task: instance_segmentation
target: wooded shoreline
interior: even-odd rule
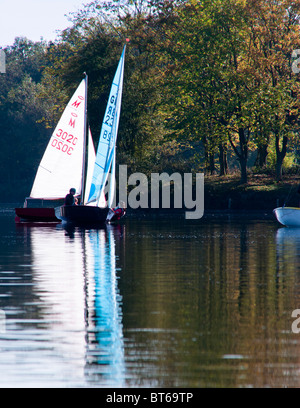
[[[208,219],[247,219],[273,219],[276,221],[273,211],[276,207],[285,205],[299,208],[300,196],[297,192],[300,181],[300,176],[290,175],[286,175],[284,181],[280,183],[274,183],[273,177],[264,175],[250,175],[249,180],[247,184],[241,184],[238,176],[227,177],[221,178],[217,176],[209,176],[204,178],[204,213],[202,217],[198,219],[186,220],[186,222],[194,223]],[[142,219],[147,219],[151,220],[156,219],[160,220],[173,218],[185,221],[185,212],[194,210],[185,208],[180,209],[174,208],[169,209],[163,208],[139,208],[135,209],[127,208],[127,218]]]
[[[248,210],[263,211],[267,210],[271,211],[276,207],[285,205],[299,207],[300,195],[296,192],[300,183],[300,177],[293,175],[285,176],[283,182],[276,183],[272,177],[265,175],[251,175],[247,184],[241,184],[238,177],[227,178],[222,180],[215,177],[207,177],[204,184],[205,194],[205,209],[210,210]]]
[[[19,201],[30,194],[35,174],[50,137],[65,106],[86,72],[89,78],[88,101],[88,120],[96,148],[111,83],[122,48],[127,41],[123,96],[117,147],[117,162],[126,164],[130,173],[205,173],[205,209],[268,209],[284,202],[288,193],[284,187],[286,172],[296,172],[300,162],[299,138],[300,86],[300,60],[298,53],[300,46],[299,25],[300,5],[296,0],[273,2],[265,0],[240,1],[236,0],[197,1],[145,0],[137,2],[114,0],[96,0],[73,15],[71,27],[61,32],[55,42],[40,41],[36,43],[27,38],[17,37],[13,45],[5,47],[6,69],[0,76],[0,121],[1,125],[0,180],[3,201]],[[256,181],[273,171],[270,183],[256,185],[252,181],[255,173]],[[238,180],[231,176],[232,172],[238,173]]]
[[[231,215],[238,215],[242,217],[252,217],[256,218],[267,217],[273,217],[273,209],[283,205],[295,207],[299,207],[300,201],[300,196],[297,192],[300,181],[300,177],[294,175],[286,176],[283,182],[279,183],[275,183],[272,177],[264,175],[251,175],[247,184],[241,184],[238,176],[227,177],[221,178],[217,176],[209,176],[204,178],[204,217]],[[161,207],[157,209],[153,208],[147,208],[127,209],[127,217],[150,218],[175,216],[179,218],[184,218],[186,211],[193,211],[192,209],[184,208],[179,209],[175,208],[166,209]],[[174,202],[171,196],[170,203],[172,208]],[[24,204],[19,202],[18,207]],[[6,206],[5,201],[1,205]],[[7,203],[8,207],[11,204]],[[149,197],[149,204],[151,202]]]

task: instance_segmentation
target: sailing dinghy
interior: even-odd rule
[[[85,119],[86,111],[87,79],[84,78],[76,90],[66,107],[51,137],[43,156],[38,169],[30,195],[25,201],[23,208],[15,208],[16,217],[16,221],[24,220],[27,221],[43,221],[47,222],[51,221],[60,222],[56,217],[54,208],[62,203],[65,196],[71,187],[75,188],[78,195],[82,194],[82,176],[83,156],[84,152],[83,147],[86,123]],[[90,131],[88,135],[90,150],[94,149]]]
[[[87,172],[93,171],[92,180],[90,186],[86,185],[86,193],[81,205],[64,206],[60,206],[55,209],[55,213],[57,218],[65,222],[80,225],[93,225],[102,224],[108,221],[113,221],[126,213],[124,209],[117,209],[122,211],[119,213],[116,209],[112,209],[115,191],[115,171],[116,145],[120,115],[123,83],[125,54],[126,45],[125,45],[113,80],[105,113],[102,124],[96,157],[94,161],[88,159],[87,166]],[[105,188],[108,181],[109,172],[111,176],[110,179],[108,197],[108,202],[106,201]],[[83,168],[86,168],[84,163]]]

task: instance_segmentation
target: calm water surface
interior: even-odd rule
[[[60,225],[36,226],[28,224],[14,224],[14,210],[1,207],[0,215],[0,387],[296,387],[300,386],[300,334],[292,333],[292,310],[300,308],[300,230],[283,229],[273,220],[251,220],[226,217],[222,219],[208,219],[191,222],[183,221],[125,220],[124,225],[107,227],[99,230],[65,229]]]

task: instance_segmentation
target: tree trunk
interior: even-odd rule
[[[276,173],[276,181],[278,182],[282,180],[282,168],[283,162],[287,152],[287,148],[288,138],[285,136],[283,136],[282,141],[282,146],[280,151],[280,138],[278,134],[277,134],[275,139],[276,155],[276,163],[275,167]]]
[[[278,182],[282,181],[282,170],[283,160],[277,160],[275,165],[276,181]]]
[[[203,136],[202,143],[203,141],[204,149],[204,162],[205,174],[207,174],[208,173],[210,168],[209,161],[209,156],[208,145],[206,136]]]
[[[247,170],[248,150],[248,146],[249,130],[245,128],[240,128],[238,129],[239,139],[239,149],[235,146],[233,142],[231,137],[229,135],[229,139],[231,146],[232,146],[240,164],[241,176],[241,181],[242,185],[247,183]]]
[[[257,153],[257,157],[255,163],[256,166],[260,168],[262,168],[267,165],[266,164],[268,152],[268,145],[266,144],[264,145],[259,145],[258,148]]]
[[[209,167],[210,173],[212,176],[215,172],[215,158],[213,153],[210,153],[209,156]]]
[[[222,144],[220,144],[219,147],[219,157],[220,169],[219,176],[221,176],[226,175],[228,171],[227,154],[227,147],[226,147]]]
[[[247,182],[247,158],[244,157],[239,160],[240,162],[241,178],[241,182],[242,184],[246,184]]]

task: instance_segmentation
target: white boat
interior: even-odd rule
[[[97,224],[118,219],[125,213],[124,209],[113,210],[113,204],[115,192],[115,169],[116,147],[121,106],[124,71],[125,53],[126,45],[125,45],[113,80],[105,113],[102,124],[96,157],[94,161],[88,160],[87,165],[88,170],[93,173],[90,185],[85,187],[86,193],[81,205],[63,206],[57,207],[55,210],[56,217],[63,221],[75,224]],[[108,203],[105,197],[105,189],[110,172],[110,179],[108,197]],[[85,161],[82,166],[85,168]],[[84,139],[83,147],[86,143]],[[83,176],[82,182],[85,181]],[[72,183],[69,183],[70,188]]]
[[[279,207],[273,210],[277,220],[283,225],[289,227],[300,227],[300,208],[294,207]]]
[[[29,197],[26,198],[23,207],[14,209],[18,220],[37,221],[54,221],[59,222],[55,215],[55,207],[63,203],[64,197],[71,187],[75,188],[78,195],[82,195],[82,172],[84,149],[85,128],[86,124],[85,119],[86,93],[86,78],[84,78],[76,90],[66,107],[56,127],[53,132],[38,168],[31,192]],[[88,135],[90,149],[94,150],[91,134],[89,130]]]

